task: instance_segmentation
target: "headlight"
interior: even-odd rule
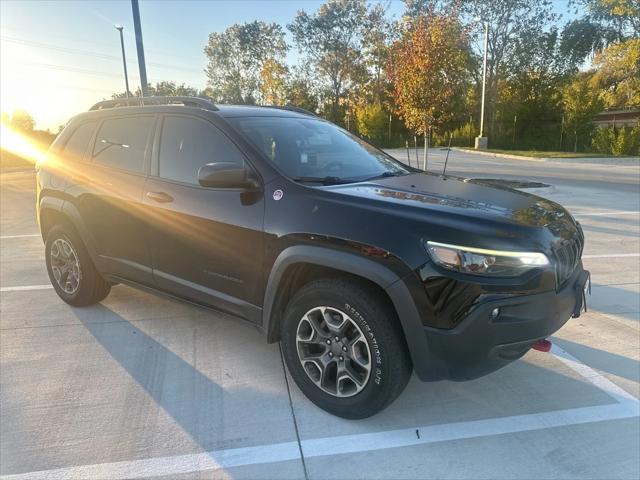
[[[426,246],[430,256],[436,264],[447,269],[463,273],[484,275],[503,276],[516,276],[530,269],[549,265],[549,259],[543,253],[535,252],[524,252],[500,251],[454,245],[428,241]]]

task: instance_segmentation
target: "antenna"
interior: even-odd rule
[[[447,153],[444,166],[442,175],[444,176],[446,173],[446,169],[450,151],[451,150],[452,134],[451,132],[450,135],[449,142],[448,144]]]

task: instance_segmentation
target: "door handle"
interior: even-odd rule
[[[158,192],[150,191],[146,193],[146,197],[157,202],[162,203],[168,203],[173,201],[174,199],[173,197],[165,192]]]

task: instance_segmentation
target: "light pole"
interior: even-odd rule
[[[143,42],[141,26],[139,6],[138,0],[131,0],[135,34],[136,38],[136,43],[140,76],[141,88],[142,95],[143,97],[148,95],[148,89],[145,60]]]
[[[113,25],[119,32],[121,45],[123,64],[126,89],[126,98],[129,98],[129,88],[128,75],[126,61],[125,50],[123,36],[123,26],[119,25]]]
[[[484,21],[485,32],[484,41],[483,77],[482,89],[481,110],[480,133],[475,140],[475,149],[486,149],[488,145],[488,138],[484,136],[484,120],[485,102],[486,80],[488,45],[489,21]]]

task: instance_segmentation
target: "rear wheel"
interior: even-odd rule
[[[309,399],[321,408],[335,415],[350,419],[366,418],[385,408],[403,391],[410,377],[411,365],[405,342],[394,311],[382,297],[380,292],[366,284],[339,278],[328,278],[311,282],[296,293],[287,306],[282,327],[282,346],[284,358],[290,373],[297,385]]]
[[[97,303],[104,299],[110,292],[110,286],[98,273],[84,245],[75,231],[68,227],[54,226],[48,233],[45,244],[45,255],[48,274],[51,282],[58,295],[66,302],[74,306],[85,306]]]

